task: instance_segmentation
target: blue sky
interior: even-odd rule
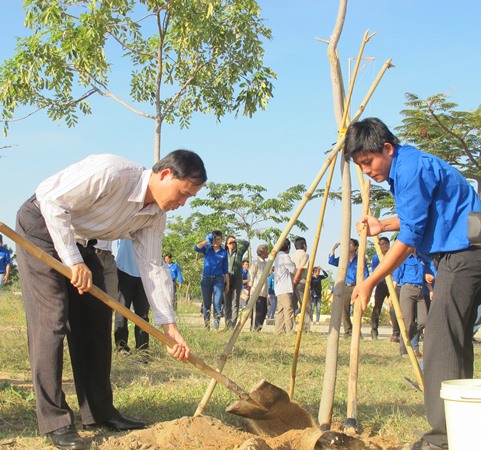
[[[273,40],[266,44],[266,63],[278,74],[273,97],[266,111],[257,113],[252,119],[226,117],[218,124],[213,116],[195,115],[189,130],[181,130],[177,125],[163,127],[162,154],[181,147],[197,151],[205,161],[210,181],[258,184],[265,186],[270,197],[299,182],[309,186],[325,160],[325,151],[331,149],[337,135],[333,111],[329,65],[326,53],[327,45],[315,39],[329,39],[337,14],[338,4],[335,0],[261,1],[260,5],[267,24],[273,31]],[[392,57],[395,67],[386,72],[363,117],[378,116],[392,128],[400,124],[405,92],[412,92],[424,97],[440,92],[448,94],[464,110],[472,110],[480,105],[479,82],[481,47],[481,4],[477,1],[454,2],[450,0],[359,0],[350,2],[339,49],[344,78],[348,77],[348,61],[357,54],[365,30],[377,33],[367,45],[364,55],[375,59],[360,73],[353,102],[354,111],[385,61]],[[0,138],[0,147],[10,145],[15,147],[0,150],[0,164],[3,181],[2,202],[0,220],[13,227],[17,208],[46,177],[92,153],[112,152],[151,167],[153,158],[153,122],[133,114],[109,99],[97,98],[91,102],[94,114],[80,119],[75,129],[52,122],[41,112],[23,121],[11,124],[8,136]],[[23,14],[20,1],[10,1],[3,4],[0,20],[0,61],[13,54],[16,36],[23,35]],[[327,254],[339,238],[340,220],[340,204],[329,204],[317,262],[326,267]],[[309,245],[315,233],[321,201],[310,203],[300,218],[311,228],[305,234]],[[111,76],[119,86],[122,82],[122,73]],[[332,188],[340,187],[338,170]],[[353,217],[358,218],[359,209],[354,209]],[[189,214],[188,206],[181,214]]]

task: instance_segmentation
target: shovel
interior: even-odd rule
[[[175,341],[137,315],[100,289],[93,285],[88,292],[114,310],[133,322],[143,330],[151,335],[167,346],[171,348],[175,345]],[[34,256],[69,279],[71,276],[71,270],[62,263],[38,247],[33,244],[0,221],[0,232],[4,234]],[[191,353],[188,358],[188,361],[207,375],[214,379],[225,387],[238,395],[241,401],[251,405],[258,412],[267,411],[267,408],[257,401],[253,399],[250,395],[235,383],[222,374],[218,372]]]

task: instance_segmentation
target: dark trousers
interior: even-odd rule
[[[425,386],[424,396],[427,419],[433,429],[422,437],[435,445],[447,448],[447,443],[444,402],[440,397],[441,383],[446,380],[472,378],[474,356],[472,338],[473,325],[477,315],[477,309],[481,302],[481,248],[471,247],[463,251],[443,254],[440,259],[434,292],[434,297],[431,303],[425,330],[424,353],[424,364]]]
[[[343,309],[342,316],[343,326],[345,334],[350,335],[352,332],[352,324],[350,316],[351,312],[351,296],[355,286],[346,285],[343,292]]]
[[[381,314],[383,305],[385,298],[389,296],[389,291],[386,283],[381,281],[376,287],[374,295],[375,301],[371,317],[371,327],[373,331],[377,331],[379,326],[379,321]]]
[[[224,311],[226,327],[228,328],[232,328],[236,325],[238,318],[240,300],[240,296],[242,288],[242,276],[235,276],[231,275],[230,280],[229,291],[224,294]]]
[[[411,284],[402,284],[400,292],[400,304],[409,340],[411,341],[413,337],[424,329],[427,318],[427,309],[422,287],[414,286]],[[406,346],[401,336],[400,345],[400,354],[407,354]]]
[[[147,297],[143,287],[141,278],[132,276],[120,270],[117,270],[118,278],[119,279],[120,303],[129,309],[133,306],[135,313],[147,322],[149,321],[149,305]],[[117,347],[122,349],[129,350],[128,343],[128,320],[119,313],[115,313],[114,339]],[[149,334],[136,325],[134,329],[136,349],[141,350],[146,350],[149,346]]]
[[[261,331],[263,325],[267,314],[267,297],[259,296],[256,302],[255,309],[255,315],[254,319],[251,318],[251,328],[255,331]],[[252,321],[255,323],[252,325]]]
[[[114,407],[110,378],[112,345],[111,340],[112,312],[109,307],[87,293],[80,295],[66,278],[18,246],[17,251],[18,265],[26,314],[29,355],[36,398],[36,408],[40,433],[45,434],[73,423],[72,411],[66,402],[62,386],[64,339],[67,338],[76,391],[83,423],[90,424],[111,418],[117,413]],[[58,260],[59,258],[39,209],[33,204],[33,197],[22,205],[17,215],[16,232]],[[105,290],[102,266],[92,246],[86,247],[79,246],[84,262],[92,272],[94,284]]]

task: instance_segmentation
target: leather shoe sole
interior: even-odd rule
[[[47,434],[54,446],[60,449],[83,450],[87,448],[85,441],[79,436],[74,425],[68,425],[70,426],[63,427],[56,430]]]
[[[102,427],[115,431],[126,431],[145,428],[145,422],[141,421],[134,420],[123,416],[119,416],[111,419],[106,420],[102,422],[91,424],[84,424],[83,426],[84,430],[92,431]]]

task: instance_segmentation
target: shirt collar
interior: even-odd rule
[[[389,183],[392,194],[394,194],[394,177],[395,177],[397,161],[400,147],[400,145],[396,145],[395,148],[393,157],[387,182]]]
[[[140,178],[138,182],[128,200],[128,201],[133,202],[140,203],[142,206],[140,213],[145,214],[149,214],[154,215],[159,212],[163,212],[157,203],[153,202],[143,207],[144,202],[146,195],[149,182],[152,171],[151,169],[145,169],[142,173]]]

